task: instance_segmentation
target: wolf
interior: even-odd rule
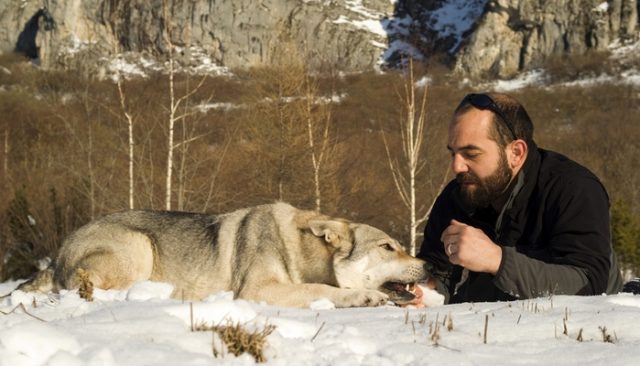
[[[217,215],[181,212],[132,210],[111,214],[91,222],[72,233],[63,243],[56,258],[50,266],[19,287],[23,291],[55,291],[79,288],[86,279],[95,287],[103,289],[126,289],[136,282],[147,280],[171,283],[174,287],[172,298],[198,300],[220,291],[232,291],[235,297],[279,306],[304,307],[319,299],[328,299],[337,307],[359,307],[383,305],[390,301],[403,304],[415,298],[407,286],[427,278],[425,262],[406,253],[399,242],[380,230],[371,226],[296,208],[284,202],[276,202]]]

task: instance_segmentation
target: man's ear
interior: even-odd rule
[[[309,226],[313,234],[318,237],[323,237],[326,242],[333,245],[337,245],[341,239],[345,239],[349,237],[349,228],[347,224],[343,222],[334,220],[309,220]]]
[[[509,160],[511,168],[514,169],[521,167],[524,163],[528,154],[528,144],[523,140],[519,139],[514,141],[507,147],[510,158]]]

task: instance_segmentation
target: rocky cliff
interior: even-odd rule
[[[294,41],[316,66],[324,63],[337,64],[342,68],[350,70],[367,69],[379,63],[388,41],[382,22],[394,13],[394,4],[388,0],[344,1],[322,0],[168,0],[168,12],[163,14],[162,0],[14,0],[0,2],[0,51],[7,52],[15,49],[39,60],[43,67],[58,67],[81,55],[97,63],[115,52],[140,52],[155,56],[165,55],[167,50],[167,35],[174,46],[181,50],[197,49],[199,53],[208,55],[215,63],[231,68],[269,63],[281,40],[286,37]]]
[[[637,41],[640,28],[638,22],[638,4],[636,0],[496,0],[487,2],[484,13],[477,23],[476,28],[465,41],[456,56],[456,69],[465,74],[477,77],[487,76],[510,77],[521,71],[541,67],[550,56],[562,54],[582,54],[587,50],[605,50],[614,42]]]
[[[521,71],[540,66],[550,56],[566,53],[581,53],[589,49],[605,50],[613,41],[638,39],[638,0],[492,0],[421,0],[166,0],[168,10],[163,13],[162,0],[0,0],[0,52],[20,51],[35,59],[45,68],[78,67],[104,69],[117,53],[141,54],[156,59],[165,59],[169,43],[176,47],[178,58],[185,64],[202,63],[204,57],[216,64],[231,68],[244,67],[271,62],[283,39],[290,39],[307,55],[312,66],[335,65],[344,70],[357,71],[381,66],[401,60],[401,54],[427,58],[438,52],[448,54],[459,72],[475,77],[492,76],[509,77]]]

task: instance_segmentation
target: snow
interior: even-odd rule
[[[97,43],[94,41],[89,41],[83,40],[79,38],[76,35],[72,34],[69,40],[69,46],[71,47],[66,48],[63,53],[70,54],[68,55],[73,55],[83,51],[84,50],[90,47],[91,45]]]
[[[140,77],[147,79],[149,72],[166,72],[168,69],[168,61],[163,64],[153,58],[143,54],[128,52],[117,54],[113,59],[106,60],[107,66],[107,71],[111,80],[117,82],[118,78],[130,79]],[[188,50],[180,47],[174,47],[175,54],[188,53],[191,65],[183,67],[177,64],[178,69],[177,72],[186,72],[195,75],[209,75],[220,76],[218,75],[230,76],[231,74],[228,68],[217,65],[211,58],[205,49],[191,45]]]
[[[508,92],[532,86],[537,87],[589,87],[594,85],[603,84],[626,85],[634,87],[640,87],[640,70],[634,67],[630,67],[614,75],[604,73],[571,81],[555,83],[550,82],[544,70],[538,69],[524,72],[513,78],[505,80],[499,79],[477,85],[478,88],[503,92]],[[623,43],[617,40],[610,45],[611,59],[622,64],[627,63],[633,63],[640,51],[640,41],[629,43]],[[469,84],[469,81],[463,82]]]
[[[226,352],[214,360],[213,347],[219,347],[220,339],[214,340],[212,332],[191,332],[191,324],[221,324],[232,321],[254,330],[262,329],[268,324],[277,327],[267,338],[265,354],[269,365],[352,365],[359,364],[376,366],[399,365],[540,365],[561,363],[568,365],[636,365],[640,334],[637,321],[640,317],[640,296],[628,294],[589,297],[557,296],[509,302],[444,305],[433,304],[424,309],[406,309],[388,305],[376,308],[335,309],[329,300],[315,301],[309,309],[287,308],[234,299],[231,293],[217,293],[200,302],[184,302],[168,298],[169,284],[142,282],[125,291],[94,289],[94,302],[87,302],[79,297],[76,291],[63,291],[59,294],[31,294],[15,291],[0,302],[0,365],[209,365],[253,365],[255,360],[249,355],[234,356]],[[9,293],[19,282],[12,281],[0,284],[0,294]]]
[[[635,69],[630,69],[622,72],[618,75],[601,74],[596,76],[583,78],[571,81],[548,84],[544,71],[540,70],[534,70],[523,73],[512,79],[506,80],[497,79],[491,82],[485,83],[478,85],[479,89],[493,90],[501,92],[508,92],[532,86],[535,87],[548,87],[552,88],[561,87],[588,87],[599,84],[630,85],[628,86],[640,87],[640,71]]]
[[[374,34],[382,38],[386,38],[387,34],[382,22],[383,17],[389,15],[366,7],[363,0],[345,0],[343,4],[346,9],[349,13],[349,16],[342,15],[333,21],[334,24],[344,24],[349,25],[359,30],[363,30]]]
[[[230,111],[230,110],[246,108],[244,104],[237,104],[226,102],[214,102],[212,103],[203,103],[195,106],[195,110],[196,109],[202,113],[205,113],[211,109],[216,110]]]
[[[427,76],[424,76],[418,80],[414,83],[416,88],[422,89],[423,88],[427,87],[432,83],[432,79],[431,78]]]
[[[418,50],[414,47],[408,43],[402,40],[395,40],[390,43],[388,47],[383,54],[382,59],[387,60],[394,54],[399,53],[402,55],[408,55],[415,59],[420,60],[424,60],[424,55]]]
[[[507,92],[515,90],[524,88],[532,85],[541,84],[544,80],[544,72],[541,70],[533,70],[521,74],[517,77],[513,79],[507,80],[496,80],[490,83],[488,89],[492,89],[499,92]]]
[[[609,10],[609,5],[607,1],[601,3],[593,9],[596,10],[594,11],[605,13]]]
[[[368,19],[362,20],[354,20],[342,15],[332,22],[338,24],[349,24],[358,29],[367,31],[371,33],[376,34],[381,37],[386,37],[386,32],[379,20]]]
[[[454,45],[450,48],[449,52],[455,52],[463,39],[463,34],[470,29],[482,13],[484,7],[488,0],[476,0],[472,1],[464,0],[448,0],[443,2],[442,6],[431,13],[432,24],[431,28],[438,33],[438,38],[444,38],[449,36],[453,36],[455,40]]]
[[[344,4],[347,9],[353,13],[365,18],[373,19],[381,17],[381,13],[375,11],[375,10],[367,8],[364,0],[344,0]]]

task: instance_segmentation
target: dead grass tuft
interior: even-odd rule
[[[603,327],[599,327],[600,332],[601,330],[602,338],[603,342],[608,343],[616,343],[617,339],[617,337],[614,331],[614,335],[609,334],[608,330],[607,330],[606,326],[601,326]]]
[[[265,362],[264,350],[267,343],[266,339],[276,328],[276,326],[267,324],[264,328],[250,331],[238,323],[233,324],[229,321],[226,325],[210,325],[203,323],[193,325],[193,331],[212,331],[224,344],[219,350],[214,341],[212,345],[213,353],[215,357],[224,356],[225,350],[237,356],[247,353],[254,357],[255,361],[259,363]]]

